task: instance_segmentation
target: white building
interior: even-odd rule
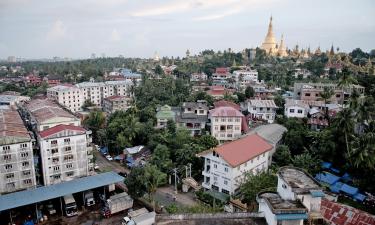
[[[9,93],[4,93],[6,94],[0,94],[0,105],[5,105],[14,106],[18,106],[16,105],[22,102],[25,102],[30,100],[30,97],[26,96],[17,95]]]
[[[131,103],[132,99],[131,97],[122,96],[114,95],[116,96],[112,96],[105,98],[104,97],[103,106],[103,111],[110,114],[115,112],[116,111],[120,110],[125,111],[131,107]]]
[[[202,72],[200,73],[192,73],[190,76],[190,81],[193,82],[206,81],[208,77],[206,76],[208,75]]]
[[[250,114],[252,119],[260,119],[265,120],[269,123],[273,123],[275,119],[276,113],[276,109],[278,108],[273,100],[269,100],[253,99],[254,100],[250,100],[246,101],[247,105],[247,110]]]
[[[292,117],[300,118],[304,118],[307,117],[309,110],[309,105],[303,101],[302,100],[286,99],[286,101],[284,105],[284,115],[289,118]]]
[[[258,83],[258,74],[257,70],[253,70],[249,68],[245,69],[247,70],[239,70],[233,71],[233,76],[235,80],[236,84],[236,87],[242,89],[240,90],[244,89],[251,84]]]
[[[0,135],[0,194],[12,192],[34,187],[36,186],[35,170],[33,160],[33,146],[32,144],[33,140],[25,127],[21,118],[17,111],[10,109],[0,109],[0,126],[1,130]]]
[[[49,185],[71,180],[80,177],[88,176],[93,169],[93,159],[91,143],[92,142],[91,131],[88,131],[81,127],[70,125],[58,125],[56,126],[39,132],[37,137],[40,148],[44,184]]]
[[[288,167],[281,167],[277,174],[278,179],[277,192],[262,192],[258,194],[257,199],[259,206],[259,211],[264,213],[267,223],[272,225],[283,224],[293,224],[300,225],[304,224],[304,220],[308,219],[315,224],[322,224],[323,220],[321,213],[321,200],[324,195],[323,189],[319,183],[311,176],[301,169],[287,166]]]
[[[74,112],[82,110],[82,107],[86,101],[90,101],[92,103],[97,106],[102,106],[104,98],[115,95],[132,97],[131,88],[134,84],[130,78],[126,80],[117,81],[95,82],[87,82],[79,83],[75,85],[66,84],[60,85],[55,86],[47,89],[47,97],[56,101],[67,108],[71,111]]]
[[[238,139],[241,135],[242,121],[245,120],[244,116],[241,112],[236,109],[227,106],[223,106],[210,110],[209,117],[211,121],[211,136],[215,137],[219,142],[223,142]]]
[[[25,109],[28,115],[28,121],[33,127],[37,132],[42,131],[61,124],[79,126],[81,125],[81,121],[76,117],[60,106],[53,102],[47,99],[35,99],[25,104]]]
[[[244,179],[245,173],[249,172],[256,174],[262,171],[266,171],[271,160],[270,152],[272,151],[273,146],[256,134],[252,134],[240,139],[226,143],[215,148],[197,154],[197,156],[204,158],[204,168],[202,172],[204,179],[202,186],[206,189],[210,189],[227,194],[233,194],[237,192],[240,185]]]

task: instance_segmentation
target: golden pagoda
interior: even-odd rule
[[[284,38],[282,34],[280,44],[278,48],[278,56],[283,57],[284,57],[288,56],[284,42]]]
[[[277,48],[277,43],[273,33],[272,19],[272,15],[270,18],[269,26],[268,27],[268,31],[266,36],[261,46],[261,49],[265,50],[267,54],[274,55],[275,55],[278,53]]]

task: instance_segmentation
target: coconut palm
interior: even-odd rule
[[[344,108],[343,110],[339,112],[334,120],[334,124],[336,128],[337,129],[342,132],[343,132],[345,140],[346,148],[348,155],[350,151],[349,142],[349,137],[351,137],[353,133],[354,129],[354,123],[352,110],[349,108]]]
[[[373,132],[368,132],[356,138],[355,139],[351,150],[349,156],[350,161],[351,161],[356,168],[361,167],[369,169],[374,169],[375,167],[375,133]]]
[[[320,100],[321,98],[324,102],[324,107],[325,105],[324,110],[325,110],[324,113],[325,118],[328,122],[328,124],[330,124],[330,120],[329,119],[327,103],[328,103],[330,98],[331,98],[334,93],[334,92],[331,88],[327,87],[324,87],[323,93],[322,91],[320,94]]]

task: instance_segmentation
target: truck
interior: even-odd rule
[[[90,206],[95,205],[94,195],[92,191],[88,191],[84,193],[85,204],[86,206]]]
[[[112,196],[104,202],[104,206],[102,210],[102,212],[103,216],[108,217],[119,212],[129,209],[133,207],[133,199],[125,192],[118,194]]]
[[[155,223],[155,218],[156,214],[153,210],[153,212],[149,212],[146,208],[142,208],[128,213],[128,216],[123,218],[122,223],[122,225],[151,225]]]
[[[70,217],[74,216],[78,214],[76,202],[72,194],[68,194],[70,195],[66,195],[63,197],[64,209],[66,216]]]

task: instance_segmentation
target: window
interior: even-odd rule
[[[228,118],[228,122],[232,122],[234,120],[232,118]]]
[[[27,158],[29,154],[27,153],[29,152],[22,152],[21,155],[22,158]]]
[[[226,120],[226,118],[222,118],[221,121],[221,122],[225,122]]]
[[[258,155],[257,159],[258,161],[260,157]]]
[[[232,138],[234,136],[231,134],[227,134],[228,139],[229,138]]]
[[[73,155],[66,155],[68,156],[64,156],[64,161],[69,161],[73,160]]]
[[[226,126],[225,125],[221,125],[220,127],[220,131],[225,131],[226,130]]]
[[[265,153],[263,153],[262,157],[265,157]]]
[[[66,167],[68,169],[69,169],[73,168],[73,164],[69,163],[71,164],[67,164]]]
[[[64,143],[70,143],[70,138],[66,138],[65,140],[64,138]]]
[[[3,146],[3,151],[9,151],[10,150],[10,146]]]
[[[27,143],[22,143],[24,144],[20,144],[20,148],[27,148]]]
[[[58,163],[59,162],[59,158],[52,158],[52,162],[54,163]]]
[[[74,172],[67,172],[66,175],[68,177],[70,177],[74,175]]]
[[[53,169],[53,171],[59,171],[60,169],[60,167],[58,166],[54,166]]]
[[[51,150],[52,155],[53,154],[58,153],[58,149],[56,148],[52,149]]]
[[[71,151],[72,150],[70,146],[69,146],[65,148],[65,151]]]
[[[227,130],[232,130],[233,129],[233,125],[227,125]]]
[[[215,126],[215,130],[218,130],[218,126]]]
[[[29,170],[27,171],[23,171],[23,175],[25,176],[29,176],[31,173],[31,171]]]
[[[300,109],[298,111],[299,114],[302,114],[303,111]]]
[[[14,178],[14,173],[8,173],[10,174],[6,174],[6,179],[10,179]]]
[[[12,169],[13,166],[11,164],[7,164],[6,166],[5,164],[5,169],[8,170]]]
[[[51,145],[57,145],[57,140],[52,140],[51,143]]]
[[[3,158],[5,161],[11,160],[11,155],[4,155]]]
[[[229,195],[229,191],[224,189],[222,189],[222,193]]]
[[[290,109],[289,111],[290,113],[294,113],[296,111],[294,109]]]
[[[312,94],[308,93],[305,93],[305,96],[310,96]]]
[[[226,180],[224,180],[224,185],[227,185],[228,183],[228,181]]]
[[[29,166],[29,162],[22,162],[22,166],[24,167],[28,167]]]
[[[240,122],[240,118],[236,118],[235,121],[236,122]]]
[[[240,130],[240,126],[235,126],[235,130]]]
[[[214,181],[217,181],[218,180],[216,176],[214,176],[213,180],[214,178]]]
[[[214,168],[217,168],[217,164],[214,164]]]
[[[215,118],[215,122],[218,122],[218,118]]]
[[[228,172],[229,170],[226,166],[224,169],[225,172]]]
[[[25,184],[31,184],[32,182],[32,180],[31,179],[27,179],[22,182]]]
[[[340,98],[342,96],[340,94],[336,94],[336,98]]]

